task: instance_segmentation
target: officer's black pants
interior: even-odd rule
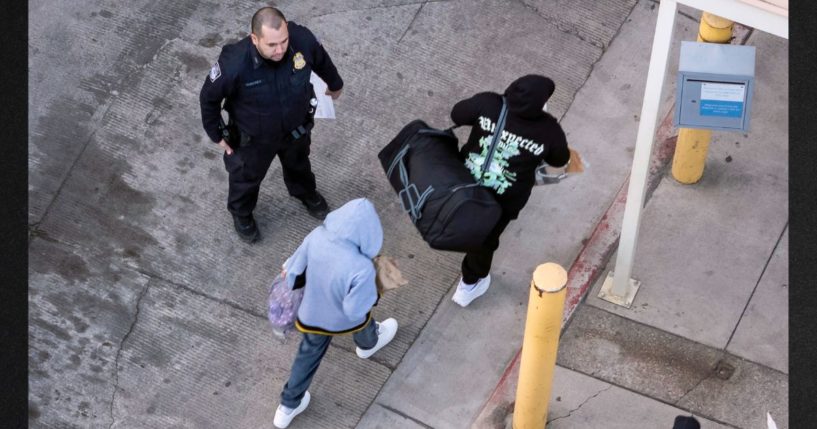
[[[513,219],[512,217],[506,215],[503,210],[503,214],[483,243],[480,248],[467,252],[462,262],[461,266],[463,281],[467,284],[474,284],[480,279],[485,277],[489,274],[492,262],[493,254],[499,246],[499,238],[501,234]]]
[[[230,213],[240,216],[249,216],[253,211],[257,202],[261,183],[276,155],[279,157],[282,166],[284,182],[290,195],[300,199],[308,196],[316,190],[315,177],[311,170],[311,166],[308,156],[310,152],[310,133],[292,142],[279,143],[253,142],[244,147],[233,146],[233,155],[223,155],[226,170],[229,174],[229,187],[227,208]]]

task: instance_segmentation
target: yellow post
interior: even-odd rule
[[[672,174],[674,179],[683,184],[692,184],[698,182],[703,174],[706,159],[712,130],[680,128],[672,165]],[[699,28],[697,42],[716,43],[730,43],[732,36],[733,22],[707,12],[703,12]]]
[[[516,399],[513,416],[513,429],[541,429],[545,428],[558,347],[566,291],[567,273],[562,267],[554,263],[546,263],[536,267],[531,284],[524,336],[520,362],[519,378],[516,394]]]

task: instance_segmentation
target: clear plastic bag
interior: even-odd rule
[[[551,184],[555,184],[560,182],[567,177],[574,175],[583,173],[590,165],[589,163],[576,153],[575,157],[576,161],[571,160],[571,162],[577,162],[578,166],[574,165],[573,171],[567,171],[571,168],[561,167],[553,167],[544,163],[538,166],[535,171],[535,185],[537,186]]]
[[[546,164],[542,164],[536,168],[535,173],[535,185],[538,186],[550,184],[554,184],[558,183],[568,175],[563,169],[558,169],[551,167]],[[554,172],[549,172],[548,169],[555,170]]]
[[[283,276],[278,275],[271,283],[268,299],[268,318],[276,335],[282,336],[294,328],[295,321],[299,307],[303,297],[304,288],[295,289],[291,289]]]

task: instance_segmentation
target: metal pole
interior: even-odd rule
[[[519,378],[516,394],[516,399],[513,416],[513,429],[543,429],[546,424],[548,406],[551,394],[553,375],[555,368],[562,317],[566,293],[567,273],[563,267],[554,263],[546,263],[536,267],[531,284],[524,336],[520,362]]]
[[[644,98],[637,137],[633,164],[630,176],[626,203],[613,280],[612,294],[621,297],[626,296],[631,274],[642,208],[644,203],[649,165],[658,115],[661,94],[671,42],[677,4],[676,0],[661,0],[659,8],[655,34],[653,42]]]

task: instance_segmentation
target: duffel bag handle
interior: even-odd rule
[[[409,214],[413,224],[422,217],[422,209],[427,199],[434,190],[432,186],[428,186],[424,192],[420,194],[415,184],[409,183],[408,173],[404,162],[404,158],[409,149],[409,145],[405,145],[396,155],[387,172],[387,177],[390,177],[395,167],[399,168],[400,181],[404,188],[398,194],[403,211]]]
[[[427,198],[433,191],[433,187],[429,186],[422,194],[420,194],[415,184],[408,184],[398,194],[403,210],[408,213],[413,223],[422,218],[422,208]]]
[[[456,127],[452,127],[444,130],[429,128],[418,130],[417,133],[419,135],[430,135],[448,138],[452,138],[456,139],[456,135],[454,135],[452,130]]]

